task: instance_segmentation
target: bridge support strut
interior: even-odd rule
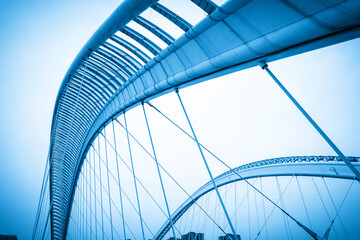
[[[270,70],[267,63],[261,60],[258,64],[262,69],[266,71],[275,82],[287,96],[293,103],[304,116],[316,130],[330,146],[339,156],[355,175],[355,180],[356,178],[359,182],[360,177],[360,173],[359,172],[351,163],[340,150],[331,140],[319,126],[310,116],[298,102],[291,94],[282,84]]]
[[[192,132],[192,134],[196,142],[201,155],[209,175],[211,179],[211,181],[213,185],[222,207],[228,223],[235,238],[235,240],[241,240],[239,239],[238,238],[235,229],[232,223],[223,201],[220,194],[210,169],[208,165],[205,157],[199,142],[196,135],[189,118],[182,101],[180,96],[179,93],[178,89],[177,88],[176,93],[177,95],[185,115],[189,125]]]

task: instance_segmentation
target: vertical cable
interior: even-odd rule
[[[96,179],[95,175],[96,177],[95,168],[96,167],[95,160],[95,152],[93,148],[93,158],[94,166],[93,171],[94,175],[93,179],[94,177],[94,198],[95,202],[94,200],[95,214],[95,231],[96,237],[95,237],[97,240],[98,236],[97,229],[98,225],[97,214],[97,207],[96,209],[97,204],[96,199],[97,199],[96,192]]]
[[[307,217],[311,230],[313,228],[311,223],[307,208],[305,202],[302,192],[298,179],[298,178],[299,177],[295,176],[299,190],[302,200],[303,204]]]
[[[225,206],[223,202],[218,189],[211,172],[201,147],[198,140],[191,123],[184,106],[178,91],[177,89],[176,92],[177,95],[183,110],[187,120],[192,132],[194,138],[196,142],[201,155],[209,175],[211,179],[211,181],[214,187],[222,207],[230,227],[235,239],[238,240],[237,235],[234,228],[232,223]]]
[[[107,148],[106,131],[104,127],[105,150],[106,163],[107,175],[108,191],[109,199],[109,203],[110,219],[111,234],[111,238],[114,239],[113,236],[113,224],[112,219],[111,202],[111,196],[109,176],[108,159]]]
[[[322,179],[326,188],[328,194],[331,200],[333,206],[337,214],[339,211],[336,206],[331,194],[324,178],[322,176]],[[340,214],[339,216],[339,220],[345,233],[347,239],[349,239],[349,237],[346,230],[342,220],[340,217]]]
[[[82,197],[84,199],[88,198],[84,195],[87,194],[79,188],[78,188],[75,196],[78,196],[79,194],[79,200],[80,198],[80,193]],[[89,222],[88,222],[86,217],[84,213],[81,213],[82,218],[80,219],[84,219],[84,226],[86,226],[86,228],[90,227]],[[84,173],[81,173],[84,181],[85,185],[88,186],[88,182],[83,174]],[[75,202],[74,201],[74,206],[81,211],[81,206],[80,206]],[[87,239],[87,233],[85,231],[87,231],[87,229],[83,231],[86,233],[81,235],[83,235],[83,238],[80,239]],[[84,202],[85,206],[89,207],[90,206],[87,200]],[[94,233],[93,231],[92,233]],[[80,201],[79,202],[80,204]],[[91,232],[90,233],[91,235]]]
[[[264,202],[264,196],[262,196],[262,200],[263,212],[265,225],[266,235],[266,239],[268,239],[268,231],[266,221],[266,216]],[[262,179],[260,176],[260,187],[262,193],[263,191],[262,183]]]
[[[248,234],[250,240],[251,238],[251,231],[250,216],[250,208],[249,204],[250,206],[249,199],[249,194],[247,194],[247,205],[248,209],[247,207],[248,219]],[[246,185],[247,189],[247,191],[249,191],[248,187],[250,186]]]
[[[216,201],[215,205],[212,205],[212,207],[213,211],[208,215],[213,215],[215,212],[215,218],[216,216],[216,210],[217,210],[220,203],[217,203]],[[203,223],[201,228],[197,228],[201,230],[205,227],[206,227],[207,221],[209,219],[204,219],[202,223]],[[204,211],[208,211],[209,209],[209,197],[207,197],[206,204],[206,210]],[[227,195],[231,187],[230,187],[226,189],[225,195]],[[201,199],[201,204],[197,206],[203,205],[203,197],[205,196],[202,196]],[[226,226],[225,227],[226,222],[226,218],[224,218],[224,222],[223,224],[225,228]],[[226,235],[228,233],[225,233],[220,227],[219,229]],[[217,196],[215,196],[215,200],[217,201],[218,200]],[[212,191],[209,193],[205,195],[211,195]],[[219,222],[220,220],[220,212],[219,214]],[[200,212],[199,210],[197,214],[200,214]],[[219,207],[219,211],[221,210]],[[230,218],[233,218],[234,214],[233,216]],[[199,209],[201,210],[200,206]],[[194,219],[194,217],[191,218]],[[215,236],[214,233],[213,236]],[[200,217],[199,218],[200,220]]]
[[[112,121],[113,135],[114,139],[115,155],[117,170],[118,183],[120,198],[121,211],[123,227],[124,239],[126,240],[127,238],[126,239],[125,222],[124,217],[123,204],[121,188],[120,175],[119,170],[118,157],[116,141],[116,138],[114,126],[114,121]]]
[[[166,195],[162,179],[156,154],[154,146],[150,129],[146,113],[144,106],[144,103],[142,103],[142,106],[145,119],[147,127],[150,140],[153,152],[153,154],[156,164],[158,174],[161,185],[165,203],[166,203],[167,213],[168,211],[168,217],[171,224],[172,231],[173,233],[174,239],[176,239],[175,230],[174,231],[173,221],[170,212]]]
[[[138,178],[135,175],[136,180],[154,202],[157,206],[162,212],[167,218],[167,214],[165,212],[156,201],[150,193]],[[124,164],[128,169],[132,174],[132,170],[130,168],[124,161],[119,154],[118,155],[120,158],[124,163]],[[108,140],[107,139],[107,143],[114,149],[114,148]],[[116,181],[115,177],[114,176],[111,172],[111,171],[108,172],[111,174],[115,181]],[[160,163],[159,166],[161,166]]]
[[[257,231],[261,230],[260,229],[259,217],[258,212],[257,200],[256,196],[256,192],[254,191],[253,190],[254,195],[254,199],[256,214],[257,225],[258,227]],[[255,186],[255,184],[254,179],[252,184]]]
[[[269,69],[267,63],[263,62],[259,62],[259,66],[266,71],[275,82],[287,96],[293,103],[304,116],[317,131],[330,146],[339,156],[355,175],[358,180],[360,179],[360,174],[359,172],[351,163],[340,150],[331,140],[319,126],[310,116],[304,109],[290,93]]]
[[[236,207],[235,212],[233,216],[230,218],[233,218],[236,213],[242,205],[247,197],[250,193],[250,191],[249,186],[251,186],[247,184],[247,189],[246,193],[240,202],[240,204]],[[256,178],[255,182],[255,184],[257,180]]]
[[[204,223],[204,232],[205,234],[206,230],[208,219],[205,214],[203,214],[203,218],[202,222]],[[205,207],[207,212],[209,209],[209,207],[210,203],[209,205],[210,194],[206,194],[208,195],[206,200]]]
[[[82,195],[82,199],[81,199],[82,201],[78,203],[82,205],[82,209],[81,207],[80,210],[82,217],[81,219],[82,223],[82,230],[83,234],[82,234],[85,238],[85,231],[86,227],[85,222],[84,209],[85,205],[84,201],[85,203],[85,197],[83,193]],[[81,173],[82,177],[82,183],[79,189],[83,192],[84,186],[84,177],[83,173]]]
[[[221,195],[224,197],[224,204],[228,203],[227,202],[227,198],[226,200],[227,196],[228,188],[229,187],[228,184],[226,185],[219,189],[221,190],[218,191],[222,191],[225,187],[225,193]],[[226,218],[224,218],[223,220],[223,224],[225,227],[226,222]],[[235,230],[235,227],[234,228]]]
[[[138,208],[139,212],[140,220],[141,227],[143,240],[145,240],[145,236],[144,232],[143,223],[141,212],[140,203],[139,199],[137,186],[136,182],[134,166],[133,161],[131,150],[130,140],[129,138],[129,134],[127,130],[128,129],[127,124],[125,113],[124,111],[124,118],[127,135],[128,146],[129,148],[129,152],[131,163],[133,176],[135,189],[137,200]]]
[[[310,235],[314,238],[316,238],[317,234],[312,231],[288,213],[263,193],[244,178],[237,172],[218,157],[203,145],[199,143],[200,146],[231,171],[247,184],[251,187],[277,208],[284,213],[292,220],[298,225],[302,228]],[[164,117],[185,134],[194,141],[196,142],[195,138],[193,137],[163,113],[153,105],[152,104],[148,102],[148,105],[152,107],[153,108]],[[142,148],[147,152],[143,147]]]
[[[87,228],[91,226],[90,225],[88,221],[87,222],[87,217],[85,212],[82,212],[81,214],[83,221],[84,219],[83,226],[85,234],[82,235],[84,235],[84,239],[88,239],[87,236]],[[87,196],[85,195],[86,193],[84,189],[79,188],[77,192],[77,194],[81,194],[83,201],[85,198],[85,202],[83,202],[84,206],[83,209],[90,206],[87,200]],[[87,179],[84,174],[85,173],[81,172],[83,182],[83,186],[85,185],[87,187],[89,185]],[[85,159],[86,163],[88,163],[87,159]],[[80,183],[81,185],[81,182]],[[81,208],[80,209],[81,211]]]
[[[236,229],[237,227],[237,216],[236,212],[237,208],[237,183],[238,182],[234,181],[235,191],[235,206],[234,210],[235,220],[235,231],[238,229]]]
[[[78,237],[80,240],[81,236],[81,232],[82,234],[81,227],[81,219],[80,206],[79,208],[80,202],[80,195],[78,192],[77,197],[77,203],[76,201],[77,207],[77,221],[79,228],[78,233]],[[77,187],[78,189],[77,190],[79,191],[79,185],[80,181],[79,180]]]
[[[317,191],[319,197],[325,210],[327,215],[330,222],[330,224],[332,220],[331,219],[328,211],[325,204],[323,199],[315,182],[313,177],[311,177],[313,183]],[[336,235],[337,239],[339,239],[338,233],[337,232],[334,226],[333,228]]]
[[[81,239],[82,232],[81,229],[81,217],[79,204],[80,200],[80,196],[79,191],[77,195],[77,200],[75,204],[76,204],[77,210],[77,219],[76,221],[78,225],[77,238],[80,239]],[[79,190],[79,186],[77,186],[78,188]]]
[[[74,203],[76,207],[76,212],[75,210],[76,215],[75,217],[75,221],[74,221],[77,227],[78,227],[78,231],[76,231],[75,238],[78,239],[79,239],[79,235],[80,229],[78,225],[79,219],[79,210],[77,206],[78,194],[77,192],[75,196],[77,198],[74,201]],[[76,192],[76,189],[75,190]]]
[[[166,214],[159,205],[153,197],[145,187],[139,179],[135,176],[136,180],[154,202],[159,208],[165,216],[167,216]],[[121,157],[119,154],[118,155],[130,172],[132,173],[132,171],[128,165],[126,163]],[[148,229],[151,234],[153,235],[153,234],[144,220],[143,221],[145,225]],[[109,171],[109,172],[117,184],[115,176],[113,175],[111,171]],[[109,145],[112,146],[110,142],[107,140],[106,140]],[[102,162],[105,164],[104,160],[101,157]],[[115,207],[117,206],[115,205],[114,205]],[[100,134],[102,134],[101,132]],[[115,230],[116,232],[116,229]]]
[[[195,238],[195,240],[201,231],[201,229],[199,227],[201,214],[200,213],[200,209],[198,209],[196,216],[197,219],[196,224],[196,229],[195,227],[197,234],[196,232]],[[200,199],[200,205],[203,206],[203,199],[201,196],[201,198],[196,201],[199,201]],[[194,228],[194,225],[193,226]]]
[[[190,199],[194,201],[194,205],[195,203],[211,221],[225,234],[226,234],[224,231],[210,215],[195,201],[192,197],[179,183],[159,162],[159,166],[173,181]],[[147,154],[148,155],[154,160],[154,158],[138,140],[128,131],[127,130],[116,118],[115,120],[132,138]],[[124,161],[123,161],[125,165],[126,165]],[[141,183],[140,180],[139,182]],[[120,158],[121,160],[121,157]]]
[[[75,221],[78,227],[78,231],[76,231],[76,239],[80,239],[79,238],[80,229],[78,225],[80,224],[79,221],[79,211],[78,207],[76,207],[76,213],[75,219],[76,219]],[[78,199],[78,195],[79,197],[78,192],[75,197],[76,197],[76,200],[74,202],[75,206],[77,206],[77,205]],[[77,185],[76,187],[78,187]],[[76,189],[75,190],[76,192]]]
[[[92,199],[91,188],[92,190],[91,183],[92,183],[91,180],[92,179],[91,176],[91,169],[89,165],[90,165],[90,160],[91,154],[89,150],[89,155],[88,159],[89,159],[87,162],[87,175],[89,172],[89,187],[88,185],[89,191],[89,198],[90,204],[89,208],[90,222],[90,232],[94,233],[93,232],[92,217]],[[93,234],[91,234],[90,237],[91,240],[93,238]]]
[[[79,207],[81,219],[80,217],[81,225],[80,225],[82,233],[85,239],[85,225],[84,208],[84,197],[83,193],[81,196],[79,193]],[[79,187],[79,191],[83,191],[84,182],[83,178],[84,178],[81,171],[80,172],[81,179]]]
[[[85,217],[85,208],[86,210],[85,203],[85,199],[86,197],[83,193],[82,204],[83,206],[82,207],[83,223],[83,229],[86,240],[87,238],[88,240],[87,235],[87,228],[85,222],[86,221],[88,220]],[[85,179],[84,181],[85,176],[84,175],[82,171],[82,191],[84,192],[85,186]],[[84,168],[82,168],[82,170],[83,172]]]
[[[86,196],[85,194],[86,198],[86,202],[88,202],[88,187],[87,183],[88,179],[88,170],[87,161],[84,162],[85,166],[82,167],[85,169],[86,186],[85,184],[86,187],[85,192]],[[86,211],[86,220],[89,219],[88,212],[88,207],[89,207],[87,204]],[[88,239],[88,235],[87,237],[88,231],[88,227],[86,230],[86,239]],[[90,231],[90,238],[91,236],[91,229],[90,227],[89,233]],[[91,226],[91,222],[90,225]]]
[[[133,208],[134,208],[136,213],[138,214],[137,210],[136,209],[133,205],[130,200],[127,196],[125,192],[123,192],[131,204]],[[119,210],[116,206],[114,202],[111,200],[112,203],[115,208],[116,211],[117,209],[117,212],[121,215],[120,211]],[[117,231],[116,232],[116,228],[114,228],[114,230],[118,237],[120,237]],[[105,211],[105,215],[110,222],[110,219],[108,215],[107,215]],[[98,179],[100,178],[96,175],[94,176]],[[105,187],[103,184],[100,187],[106,188]],[[112,174],[112,176],[114,179],[116,181],[114,176]],[[99,200],[98,199],[94,199],[97,200],[99,203]],[[126,223],[125,221],[125,225],[128,227]],[[108,237],[105,234],[106,238]],[[131,235],[132,233],[130,229]],[[135,238],[134,234],[133,237]],[[105,192],[107,193],[106,190]],[[100,223],[99,224],[100,226]]]
[[[334,217],[333,221],[331,223],[331,225],[330,225],[328,230],[326,231],[330,231],[331,227],[337,216],[339,216],[340,218],[339,213],[340,211],[350,191],[350,190],[352,187],[355,181],[356,180],[352,180],[352,181],[344,197],[344,198],[341,203],[337,211],[335,216]],[[328,236],[328,233],[325,233],[325,235],[327,234]],[[346,233],[347,235],[347,232]]]
[[[214,216],[214,220],[217,220],[217,216],[218,216],[217,212],[218,204],[219,206],[218,202],[219,200],[217,196],[215,196],[215,204],[214,213],[215,211]],[[212,236],[215,236],[215,229],[216,229],[214,225],[213,229]],[[226,236],[226,233],[225,234]]]
[[[98,150],[99,166],[99,177],[100,187],[101,207],[100,205],[101,209],[101,216],[102,224],[101,229],[102,233],[102,237],[104,240],[104,224],[103,215],[104,211],[103,206],[103,198],[102,193],[103,187],[100,185],[102,185],[101,168],[100,150],[100,140],[98,135]],[[94,150],[95,152],[95,149]]]
[[[277,175],[276,177],[275,175],[278,190],[279,200],[281,205],[283,209],[285,209],[285,205],[283,199],[283,195],[280,193],[282,192],[281,189],[278,179]],[[282,214],[283,216],[284,223],[286,231],[286,234],[288,239],[292,239],[292,236],[290,232],[289,234],[290,228],[290,226],[288,230],[288,227],[289,224],[286,217],[285,214]]]

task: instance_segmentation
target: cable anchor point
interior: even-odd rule
[[[262,69],[264,69],[268,67],[268,64],[264,61],[259,61],[258,64]]]

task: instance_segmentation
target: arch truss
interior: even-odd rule
[[[53,115],[49,152],[34,230],[33,238],[43,238],[62,239],[66,238],[77,185],[84,164],[96,138],[102,134],[102,130],[117,117],[132,108],[171,91],[176,91],[191,130],[190,135],[196,143],[206,166],[214,189],[225,212],[225,206],[215,184],[218,179],[214,179],[203,154],[203,149],[197,138],[178,91],[179,89],[226,74],[258,65],[269,73],[272,78],[339,156],[349,176],[359,179],[360,175],[356,166],[336,146],[291,95],[269,69],[266,63],[297,54],[356,38],[360,36],[360,2],[356,0],[308,3],[313,1],[289,1],[285,0],[273,1],[251,0],[246,1],[230,0],[220,6],[210,0],[183,0],[184,4],[189,2],[198,16],[198,22],[181,15],[164,1],[148,0],[125,0],[100,27],[84,46],[76,57],[65,75],[58,94]],[[231,217],[225,214],[231,230],[235,235],[235,230],[231,223]],[[153,154],[156,160],[155,150],[152,144]],[[150,128],[148,124],[149,135],[151,140]],[[274,167],[269,165],[269,171]],[[171,216],[168,208],[167,215]]]

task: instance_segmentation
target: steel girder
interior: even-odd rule
[[[154,98],[167,92],[229,73],[254,66],[261,60],[268,62],[355,38],[360,37],[360,2],[356,0],[338,1],[331,3],[320,3],[309,5],[307,1],[289,2],[285,0],[274,1],[250,0],[246,1],[230,0],[219,8],[210,1],[198,0],[192,1],[209,15],[194,27],[172,11],[153,0],[125,0],[104,23],[90,39],[76,57],[65,76],[58,94],[53,115],[49,158],[50,166],[50,201],[52,201],[51,219],[52,239],[65,239],[71,205],[80,168],[91,143],[101,129],[112,118],[144,101]],[[161,26],[155,26],[150,21],[137,17],[150,6],[186,32],[179,38],[174,41],[169,37],[172,33],[163,33]],[[131,30],[127,25],[132,20],[149,29],[151,33],[170,44],[166,49],[160,49],[145,36]],[[136,56],[143,62],[136,72],[123,70],[135,62],[126,55],[122,56],[123,52],[118,50],[110,41],[114,42]],[[125,29],[125,33],[156,54],[152,59],[133,44],[115,34]],[[121,79],[118,83],[108,71],[113,70],[108,66],[116,66]],[[87,60],[98,58],[96,62]],[[127,61],[119,61],[115,59],[123,59]],[[110,50],[105,52],[104,48]]]

